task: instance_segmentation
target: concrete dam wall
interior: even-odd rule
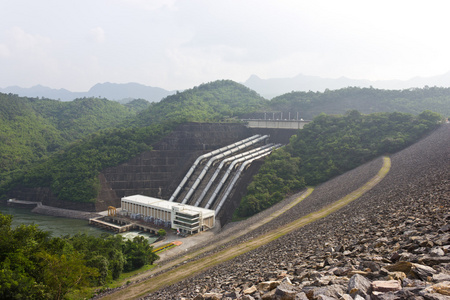
[[[119,206],[121,197],[138,194],[160,198],[168,200],[189,168],[198,156],[205,153],[250,136],[252,133],[250,129],[240,124],[202,123],[187,123],[180,126],[160,142],[153,145],[153,150],[144,153],[118,166],[105,169],[100,175],[102,187],[98,200],[97,207],[107,207],[108,205]]]

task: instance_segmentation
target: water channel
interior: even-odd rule
[[[11,215],[13,216],[12,225],[14,227],[22,224],[29,225],[33,224],[38,225],[38,228],[44,231],[49,231],[53,237],[61,237],[67,235],[74,235],[78,233],[85,233],[90,235],[99,236],[104,233],[109,234],[114,234],[112,233],[89,225],[87,220],[72,219],[66,218],[49,216],[32,213],[29,209],[11,207],[0,205],[0,213]],[[157,238],[146,233],[141,233],[133,231],[122,233],[120,234],[128,239],[131,239],[138,235],[142,235],[148,239],[150,243],[154,242]]]

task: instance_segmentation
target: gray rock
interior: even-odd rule
[[[450,256],[441,256],[437,257],[429,256],[425,256],[420,259],[421,264],[422,263],[431,266],[437,265],[443,263],[450,263]]]
[[[429,253],[431,257],[432,256],[444,256],[445,254],[443,250],[441,250],[443,249],[439,247],[435,247],[431,249]]]
[[[230,292],[223,294],[223,298],[228,299],[237,299],[239,295],[236,291],[231,291],[233,292]]]
[[[267,292],[262,295],[261,299],[270,300],[275,300],[277,298],[275,294],[276,290],[274,289],[272,290]]]
[[[334,300],[337,298],[327,296],[325,295],[319,295],[314,299],[321,300]]]
[[[219,293],[204,293],[203,296],[205,300],[218,300],[222,299],[223,295]]]
[[[296,296],[299,292],[302,292],[299,289],[294,286],[287,283],[281,283],[276,289],[275,291],[275,295],[281,299],[286,300],[294,300]]]
[[[450,283],[450,274],[440,273],[436,274],[433,274],[432,278],[433,282],[438,282],[449,281]]]
[[[432,277],[433,275],[438,273],[436,270],[431,267],[425,265],[417,264],[412,264],[411,270],[416,276],[425,281],[427,281],[428,277]]]
[[[314,288],[309,290],[306,294],[307,295],[309,299],[316,299],[319,295],[323,295],[329,297],[331,297],[337,299],[341,297],[341,296],[345,294],[345,293],[344,289],[346,288],[339,285],[330,285],[332,286],[316,287]]]
[[[423,290],[430,293],[434,293],[447,296],[447,300],[449,298],[450,294],[450,281],[445,281],[432,285]]]
[[[281,282],[279,281],[267,281],[259,283],[257,287],[259,291],[270,291],[276,288]]]
[[[357,295],[364,297],[364,298],[370,294],[371,285],[371,281],[365,277],[359,274],[354,274],[350,279],[349,283],[348,284],[347,291],[353,298]]]
[[[378,272],[380,271],[380,267],[376,262],[372,261],[365,261],[360,264],[365,268],[369,268],[371,272]]]
[[[305,293],[303,292],[301,292],[296,295],[296,300],[309,300]]]
[[[418,300],[423,300],[424,298],[418,294],[424,289],[418,288],[403,288],[403,289],[394,293],[398,298],[399,299]]]
[[[245,295],[250,295],[254,294],[257,290],[257,287],[253,285],[253,286],[250,287],[244,290],[243,293]]]
[[[450,231],[450,224],[447,224],[443,226],[439,229],[439,232],[445,232]]]
[[[409,274],[413,265],[413,263],[406,261],[400,261],[392,265],[383,266],[385,267],[383,268],[390,272],[402,272],[406,274]]]
[[[392,292],[386,292],[388,293],[374,291],[371,296],[371,299],[376,300],[396,300],[400,299],[399,296]]]
[[[353,270],[353,268],[351,267],[340,267],[333,271],[333,274],[337,276],[346,276],[349,272]]]
[[[372,291],[375,292],[383,292],[381,293],[392,292],[397,291],[402,289],[401,283],[399,281],[395,280],[390,280],[388,281],[373,281],[371,285]]]
[[[419,295],[428,300],[448,300],[449,298],[449,296],[440,294],[438,293],[434,293],[424,290],[423,290],[419,292]]]

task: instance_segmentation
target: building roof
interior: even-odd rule
[[[125,200],[131,203],[149,206],[157,207],[164,210],[171,211],[173,207],[178,207],[180,210],[180,212],[186,213],[190,211],[197,213],[201,211],[203,218],[216,215],[214,210],[212,210],[203,208],[169,201],[165,200],[142,195],[133,195],[131,196],[127,196],[122,198],[122,200]]]

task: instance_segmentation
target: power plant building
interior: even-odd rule
[[[184,233],[189,233],[191,234],[210,229],[215,226],[215,211],[212,210],[165,200],[141,195],[134,195],[121,198],[121,204],[122,214],[151,221],[156,224],[170,224],[170,227]]]

